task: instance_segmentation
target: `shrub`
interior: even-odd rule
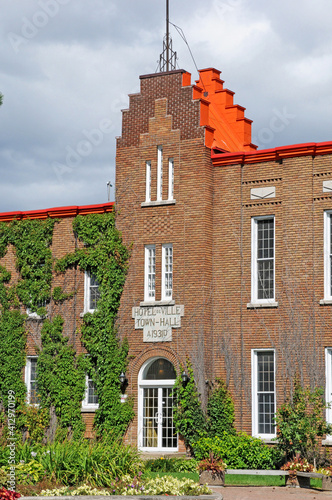
[[[153,472],[169,472],[173,473],[182,472],[197,472],[197,461],[193,459],[173,458],[162,458],[147,460],[144,464],[144,469]]]
[[[174,423],[176,430],[183,438],[187,448],[192,449],[192,446],[195,441],[206,434],[206,418],[203,412],[195,382],[192,368],[189,362],[187,364],[187,370],[189,377],[188,383],[184,386],[181,379],[181,375],[177,377],[174,387],[175,404],[174,407]]]
[[[83,485],[71,491],[68,487],[58,488],[51,490],[43,490],[39,496],[62,496],[95,495],[101,495],[105,496],[112,495],[175,495],[179,496],[188,495],[194,496],[211,493],[207,485],[201,486],[194,481],[189,479],[178,479],[170,476],[158,477],[151,479],[143,480],[138,477],[131,478],[130,476],[125,476],[121,479],[113,483],[111,491],[93,489],[87,485]]]
[[[20,463],[15,466],[15,473],[16,483],[23,485],[31,485],[41,481],[45,474],[43,465],[35,460],[31,460],[27,463]]]
[[[307,459],[311,462],[319,456],[318,441],[318,437],[322,437],[325,434],[332,432],[332,426],[326,423],[324,416],[324,411],[327,406],[324,399],[324,392],[323,388],[316,388],[312,391],[308,388],[303,388],[297,380],[294,386],[294,391],[293,398],[285,402],[278,410],[276,416],[278,447],[280,451],[284,454],[287,460],[298,454]]]
[[[21,495],[20,494],[10,490],[8,490],[4,488],[0,488],[0,499],[3,500],[14,500],[18,499]]]
[[[216,456],[220,457],[227,463],[227,467],[231,469],[274,469],[280,463],[280,453],[275,449],[266,445],[259,439],[249,436],[245,433],[229,434],[225,430],[221,437],[217,436],[213,438],[203,438],[194,444],[194,453],[196,458],[200,460],[208,458],[211,452]]]
[[[234,404],[230,393],[227,388],[225,383],[221,380],[217,380],[217,385],[208,399],[207,411],[208,419],[208,432],[209,436],[222,436],[224,431],[234,435],[236,432],[234,425],[235,416],[234,411]]]
[[[121,478],[124,474],[136,475],[140,470],[142,465],[137,449],[128,445],[124,445],[121,439],[114,439],[108,438],[98,442],[76,441],[66,441],[62,443],[54,443],[47,445],[37,445],[33,446],[26,444],[16,447],[17,461],[23,462],[16,466],[18,475],[17,480],[18,484],[26,484],[36,482],[44,474],[48,478],[68,486],[87,482],[92,486],[109,487],[116,477]]]

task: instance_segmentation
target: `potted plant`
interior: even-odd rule
[[[220,457],[214,456],[211,451],[208,458],[203,460],[199,462],[198,467],[200,475],[200,484],[206,484],[214,486],[224,486],[225,478],[225,471],[227,467],[226,463]]]

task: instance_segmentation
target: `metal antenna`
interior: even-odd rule
[[[172,49],[172,40],[169,33],[169,0],[166,0],[166,34],[163,41],[163,51],[160,57],[158,67],[159,71],[163,72],[167,72],[176,69],[177,54]]]

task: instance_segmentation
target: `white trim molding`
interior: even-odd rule
[[[157,201],[158,201],[162,200],[162,196],[163,178],[163,147],[161,146],[157,146]]]
[[[39,402],[37,394],[38,389],[37,384],[37,362],[38,356],[28,356],[26,360],[25,373],[25,382],[27,390],[27,404],[32,405],[38,406]]]
[[[332,211],[325,211],[324,214],[324,300],[324,304],[328,303],[327,301],[332,300],[332,276],[331,272],[332,260],[332,234],[331,230],[332,218]]]
[[[276,411],[276,396],[275,373],[275,353],[274,349],[252,349],[251,354],[252,380],[252,435],[260,438],[264,440],[271,440],[276,437],[276,432],[275,427],[272,421]]]
[[[144,302],[148,302],[150,303],[155,301],[156,295],[155,280],[156,282],[156,250],[155,245],[145,245],[145,259],[144,282]]]
[[[84,313],[88,312],[93,313],[96,309],[96,303],[99,298],[99,284],[95,275],[94,276],[91,272],[85,271],[84,292]],[[93,297],[90,295],[93,289]]]
[[[146,161],[146,193],[145,202],[147,203],[151,202],[151,161]]]
[[[151,365],[159,359],[163,359],[169,363],[172,363],[164,357],[153,357],[146,361],[141,368],[138,377],[138,447],[141,451],[152,452],[178,452],[178,436],[171,431],[175,431],[173,422],[172,405],[173,400],[172,391],[176,379],[147,379],[146,375]],[[177,446],[165,446],[170,443]]]
[[[162,288],[161,301],[172,301],[173,279],[173,243],[163,244],[162,247]]]
[[[96,411],[99,407],[99,403],[95,401],[97,400],[98,402],[98,397],[96,393],[96,387],[92,379],[89,375],[86,375],[85,391],[85,395],[83,400],[82,403],[82,411]],[[92,403],[91,400],[95,400]]]
[[[277,307],[277,303],[275,300],[275,218],[273,214],[268,216],[256,217],[251,218],[251,300],[249,307],[259,306],[257,305],[271,304],[272,307]]]
[[[168,161],[168,200],[173,200],[174,192],[174,158],[169,158]]]

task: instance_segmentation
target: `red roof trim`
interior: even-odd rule
[[[82,215],[102,213],[112,212],[114,209],[114,202],[111,203],[81,206],[77,206],[57,207],[47,209],[30,211],[20,212],[10,212],[0,213],[0,221],[7,222],[14,220],[31,219],[36,219],[57,218],[74,217],[77,215]]]
[[[215,153],[211,150],[211,158],[214,166],[221,166],[241,163],[246,164],[256,163],[268,161],[276,161],[285,158],[303,156],[314,156],[328,154],[332,154],[332,141],[327,142],[298,144],[279,147],[271,149],[260,150],[252,152],[220,153]]]

